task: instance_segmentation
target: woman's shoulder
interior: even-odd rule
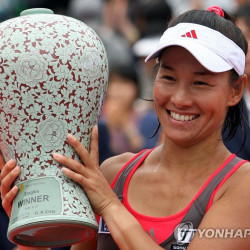
[[[246,163],[241,164],[239,168],[235,171],[233,171],[233,173],[228,179],[222,186],[215,197],[214,201],[218,201],[223,197],[228,197],[230,200],[231,195],[235,193],[236,191],[242,194],[245,193],[248,195],[250,191],[250,187],[249,183],[250,179],[250,162],[244,162]]]
[[[133,158],[136,154],[129,152],[128,152],[109,158],[102,163],[100,167],[101,171],[109,183],[110,184],[111,184],[119,172],[126,163]]]
[[[243,162],[241,163],[239,168],[235,172],[232,176],[232,181],[233,179],[232,186],[234,189],[234,185],[238,185],[240,183],[244,180],[246,180],[246,178],[250,180],[250,162],[248,161],[243,160]],[[250,184],[249,186],[247,181],[247,187],[248,185],[250,190]]]
[[[234,190],[235,186],[241,185],[239,186],[243,185],[241,184],[245,185],[245,188],[243,189],[247,188],[250,192],[250,187],[249,183],[250,179],[250,162],[248,161],[244,163],[243,163],[237,170],[234,175],[231,176],[235,177],[231,187],[232,189],[233,187]]]

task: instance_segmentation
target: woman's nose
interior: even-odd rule
[[[179,87],[178,85],[172,95],[171,100],[174,105],[179,108],[182,108],[191,106],[193,104],[193,100],[191,92],[188,88],[188,87],[183,86],[179,85]]]

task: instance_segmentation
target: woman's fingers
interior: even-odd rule
[[[99,166],[99,156],[98,139],[98,127],[99,126],[95,125],[92,130],[91,138],[90,149],[90,155],[92,159],[94,164],[96,165],[94,166]]]
[[[63,167],[62,170],[63,173],[72,180],[80,184],[81,185],[85,184],[84,183],[84,179],[83,175],[77,173],[65,167]]]
[[[83,164],[75,160],[59,154],[55,153],[53,157],[56,161],[65,166],[62,168],[62,172],[68,177],[72,180],[78,183],[82,186],[88,197],[94,210],[97,214],[101,214],[110,203],[117,199],[109,184],[106,179],[101,172],[99,167],[98,150],[98,129],[96,125],[92,130],[90,148],[89,152],[81,143],[77,138],[72,135],[68,135],[68,141],[70,145],[74,148],[76,152],[79,156],[83,163]]]
[[[4,198],[11,189],[13,185],[14,182],[20,173],[20,168],[19,166],[15,166],[15,161],[10,161],[6,163],[5,166],[2,171],[1,176],[1,199],[3,200]]]
[[[86,167],[90,167],[91,168],[99,165],[99,160],[98,155],[99,157],[98,148],[98,129],[96,124],[92,130],[90,148],[90,152],[86,149],[76,137],[70,134],[67,137],[68,141],[70,144],[75,150]]]
[[[2,206],[6,212],[9,217],[10,217],[11,213],[12,204],[15,197],[18,191],[18,187],[16,186],[14,186],[2,199]]]
[[[69,158],[63,155],[56,153],[55,154],[54,152],[53,157],[56,161],[69,168],[75,172],[83,174],[84,170],[84,166],[79,162],[75,160]]]
[[[16,165],[15,160],[12,159],[10,160],[2,167],[1,172],[1,180],[5,178],[6,175],[14,169]]]
[[[86,156],[89,154],[87,150],[76,137],[71,134],[70,133],[67,137],[68,141],[70,144],[75,150],[77,154],[78,154],[82,161],[84,160],[82,159],[85,159],[84,164],[88,164],[86,162]]]
[[[18,166],[16,166],[16,164],[14,160],[11,160],[7,162],[2,169],[1,174],[1,193],[2,205],[6,212],[9,217],[11,212],[12,203],[18,191],[18,187],[16,186],[13,187],[13,184],[16,179],[20,173],[20,167]]]
[[[62,172],[71,179],[77,182],[82,185],[86,185],[86,180],[92,176],[96,169],[100,170],[99,169],[98,148],[98,129],[96,125],[92,130],[90,148],[90,152],[86,149],[76,137],[70,134],[67,138],[69,143],[74,149],[80,158],[82,163],[63,155],[56,153],[53,154],[53,158],[58,162],[68,168],[62,168]]]

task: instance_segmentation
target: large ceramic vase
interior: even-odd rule
[[[97,226],[95,215],[84,191],[80,186],[62,174],[61,170],[62,166],[53,160],[52,155],[57,152],[79,160],[79,158],[67,141],[66,137],[68,133],[75,135],[87,148],[89,147],[91,130],[98,120],[106,92],[108,77],[108,68],[107,59],[104,47],[101,41],[94,31],[85,24],[73,18],[54,14],[50,9],[32,9],[22,12],[20,16],[0,23],[0,149],[6,161],[14,158],[21,169],[21,174],[16,181],[19,191],[14,201],[8,231],[8,236],[11,241],[17,244],[28,246],[54,247],[73,244],[82,241],[86,241],[95,237]]]

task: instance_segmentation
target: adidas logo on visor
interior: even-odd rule
[[[195,30],[191,30],[191,31],[186,33],[181,36],[182,37],[187,37],[197,39],[199,38],[197,36]]]

